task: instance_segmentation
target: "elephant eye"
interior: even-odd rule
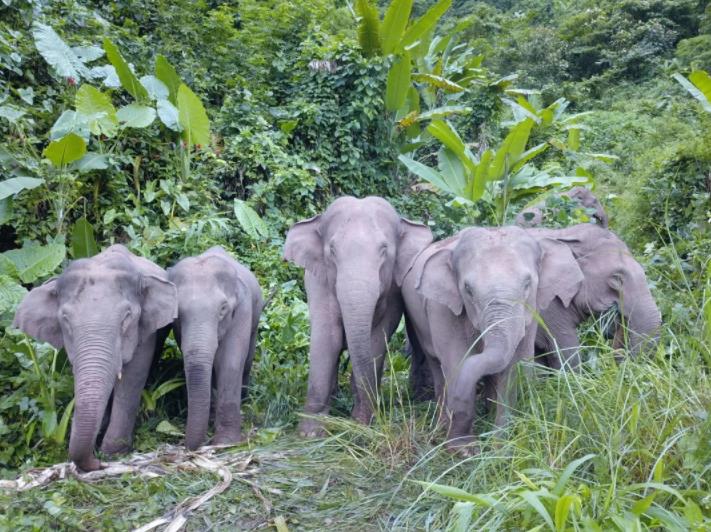
[[[524,280],[524,290],[528,290],[530,288],[531,284],[532,281],[530,276]]]
[[[379,251],[381,255],[385,255],[386,254],[388,250],[388,246],[387,243],[382,243],[384,244],[381,244]]]
[[[220,308],[220,318],[224,318],[227,313],[229,309],[228,308],[228,304],[227,302],[223,302]]]
[[[124,333],[125,333],[128,328],[129,325],[132,317],[132,313],[130,309],[128,309],[125,313],[122,322],[122,329]]]
[[[471,284],[467,282],[464,286],[466,292],[469,296],[473,296],[474,294],[473,288],[472,288]]]

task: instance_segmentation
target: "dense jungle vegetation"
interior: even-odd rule
[[[249,398],[243,409],[248,441],[236,450],[249,452],[258,468],[189,516],[188,528],[508,530],[708,530],[711,525],[711,83],[711,11],[702,0],[429,0],[380,2],[335,0],[118,0],[1,0],[0,17],[0,475],[8,480],[31,468],[65,461],[73,390],[67,355],[10,328],[14,310],[28,289],[57,273],[69,262],[117,242],[165,267],[219,243],[252,269],[271,300],[262,317]],[[379,414],[370,428],[349,421],[351,394],[345,360],[328,439],[303,441],[294,432],[307,388],[309,328],[301,270],[281,260],[284,235],[291,224],[320,212],[336,195],[382,195],[407,217],[428,222],[437,239],[468,225],[510,223],[522,206],[576,183],[592,186],[610,215],[612,229],[625,240],[645,269],[665,322],[658,348],[645,356],[616,364],[602,323],[590,322],[584,329],[584,370],[520,379],[516,413],[504,439],[483,437],[482,454],[465,460],[441,450],[432,404],[409,400],[402,326],[390,344]],[[158,478],[120,477],[89,484],[72,478],[21,493],[0,492],[0,529],[135,528],[159,517],[186,498],[204,492],[217,481],[211,472],[178,471]],[[140,452],[181,441],[187,407],[180,352],[171,336],[143,394],[135,445]],[[552,226],[586,221],[590,213],[551,197]],[[491,422],[483,418],[478,427],[485,434]]]

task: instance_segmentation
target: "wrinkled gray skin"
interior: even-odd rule
[[[114,245],[92,258],[73,261],[61,275],[30,291],[18,308],[13,325],[31,336],[66,350],[74,372],[75,400],[68,455],[78,468],[87,471],[99,469],[102,465],[94,455],[94,446],[109,399],[113,390],[109,424],[100,449],[107,454],[129,451],[141,392],[144,386],[157,345],[158,330],[170,324],[177,315],[177,295],[175,286],[169,282],[164,271],[150,261],[134,255],[121,245]]]
[[[477,383],[484,377],[493,376],[497,400],[496,425],[502,427],[513,399],[509,383],[510,370],[518,360],[533,357],[537,324],[530,309],[546,308],[556,296],[567,302],[575,295],[582,280],[582,275],[569,249],[556,241],[547,239],[536,240],[519,227],[494,228],[469,228],[448,239],[431,245],[418,256],[403,282],[402,290],[408,318],[408,334],[414,351],[421,350],[420,357],[426,359],[434,380],[435,394],[445,414],[440,420],[449,425],[448,447],[468,453],[477,450],[472,446],[460,449],[474,441],[471,431],[475,408],[475,394]]]
[[[259,319],[264,304],[260,287],[254,275],[219,247],[213,247],[201,255],[184,259],[168,270],[169,279],[177,286],[179,308],[175,331],[183,355],[188,395],[188,415],[186,429],[186,447],[193,450],[206,442],[211,401],[212,375],[214,370],[216,385],[215,433],[212,444],[236,443],[241,440],[241,416],[240,411],[243,387],[246,387],[254,353]]]
[[[403,310],[400,287],[403,277],[415,255],[433,240],[431,232],[426,226],[402,219],[387,201],[378,197],[359,199],[347,196],[336,199],[323,214],[296,224],[290,229],[285,242],[284,258],[304,268],[311,327],[309,382],[305,410],[310,415],[328,414],[331,393],[335,387],[338,358],[342,350],[348,349],[352,365],[355,401],[352,416],[365,425],[371,420],[383,363],[385,343],[399,323]],[[315,436],[324,433],[318,418],[305,418],[299,426],[303,436]]]
[[[560,196],[566,196],[576,201],[582,206],[586,208],[595,209],[595,213],[592,217],[595,223],[604,228],[608,228],[608,217],[603,207],[595,195],[588,189],[581,186],[576,186],[567,191],[560,193]],[[542,211],[545,206],[545,201],[527,208],[518,213],[516,217],[516,224],[527,228],[540,226],[543,222]]]
[[[579,343],[576,327],[590,316],[598,316],[615,305],[619,309],[625,328],[618,322],[612,346],[617,349],[627,346],[632,355],[638,353],[647,345],[656,341],[661,323],[661,316],[647,284],[645,272],[624,243],[611,231],[589,224],[581,224],[562,229],[548,229],[536,228],[527,230],[535,239],[554,239],[569,246],[584,276],[584,280],[575,296],[568,305],[557,299],[546,309],[540,312],[548,330],[539,326],[536,344],[538,353],[550,353],[555,351],[556,343],[563,360],[555,353],[547,356],[546,365],[560,369],[562,362],[574,369],[579,365]]]

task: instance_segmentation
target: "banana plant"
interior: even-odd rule
[[[680,83],[690,94],[700,102],[704,110],[711,113],[711,77],[706,71],[700,70],[693,70],[688,79],[678,73],[673,75],[674,79]]]
[[[548,148],[548,143],[542,143],[526,149],[535,121],[531,118],[524,118],[512,127],[497,149],[486,149],[475,155],[449,122],[442,120],[431,121],[426,130],[442,144],[437,155],[438,169],[432,168],[404,154],[399,156],[399,160],[414,174],[427,181],[439,190],[455,197],[461,202],[470,203],[482,200],[494,207],[497,220],[503,224],[511,201],[527,195],[537,193],[553,185],[569,186],[576,183],[583,183],[589,181],[589,176],[582,173],[574,176],[554,176],[538,169],[530,162]]]

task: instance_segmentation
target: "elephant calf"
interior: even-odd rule
[[[241,408],[242,388],[247,384],[255,347],[258,323],[264,305],[260,287],[254,275],[219,247],[213,247],[201,255],[184,259],[167,271],[178,292],[178,317],[174,324],[177,340],[183,354],[188,394],[188,414],[186,430],[186,447],[196,449],[206,441],[210,412],[213,368],[217,386],[216,399],[215,432],[212,442],[216,444],[239,442],[241,438]]]
[[[509,379],[511,369],[518,360],[533,357],[537,325],[532,313],[537,308],[547,308],[556,297],[568,304],[577,292],[583,277],[568,247],[552,239],[535,239],[523,229],[511,226],[497,229],[477,228],[467,229],[448,239],[432,244],[418,255],[403,281],[402,290],[408,318],[408,335],[412,343],[413,357],[426,358],[434,380],[435,394],[445,415],[441,419],[449,423],[448,446],[457,449],[475,441],[471,433],[475,407],[476,384],[484,377],[493,376],[497,398],[496,424],[501,427],[511,401]]]
[[[537,351],[542,354],[557,350],[562,354],[563,361],[555,354],[547,355],[547,366],[561,368],[561,361],[574,368],[579,364],[579,342],[576,327],[589,316],[597,316],[616,305],[620,312],[623,324],[619,320],[612,347],[622,348],[627,338],[630,351],[634,354],[640,351],[645,344],[656,341],[661,321],[661,316],[647,284],[646,276],[642,267],[634,258],[625,243],[610,231],[591,224],[581,224],[563,229],[549,229],[535,228],[526,230],[537,240],[553,239],[568,246],[572,252],[585,278],[570,303],[555,299],[548,308],[539,310],[546,327],[539,327],[536,343]]]
[[[93,452],[96,439],[110,397],[113,392],[109,424],[100,449],[108,454],[127,451],[130,447],[137,410],[156,347],[160,345],[158,330],[169,325],[177,315],[177,295],[175,286],[168,280],[165,271],[148,260],[135,256],[122,245],[114,245],[92,258],[73,261],[61,275],[30,291],[17,309],[13,326],[42,341],[48,342],[58,349],[65,347],[74,375],[75,402],[68,453],[78,468],[88,472],[102,467]]]
[[[342,197],[335,200],[322,215],[297,223],[288,231],[283,257],[305,268],[305,284],[310,314],[311,332],[309,379],[305,413],[315,415],[328,413],[330,398],[336,382],[336,372],[340,352],[347,347],[352,362],[355,401],[352,416],[361,423],[369,423],[373,414],[383,362],[386,341],[392,335],[403,314],[400,284],[415,255],[433,240],[431,232],[426,226],[402,219],[387,201],[378,197],[363,198]],[[305,436],[314,436],[323,433],[318,419],[310,418],[300,422],[300,433]]]

